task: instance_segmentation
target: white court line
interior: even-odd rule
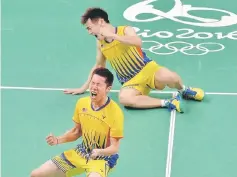
[[[68,88],[49,88],[33,87],[24,87],[8,86],[0,86],[0,89],[18,90],[32,90],[49,91],[62,91]],[[222,95],[237,96],[237,92],[205,92],[206,95]],[[151,93],[169,94],[177,93],[178,92],[172,91],[151,91]],[[116,92],[116,93],[120,91],[118,90],[111,90],[111,92]]]
[[[165,177],[170,177],[171,175],[172,158],[173,150],[174,133],[175,129],[176,112],[176,110],[174,110],[171,112],[170,121],[169,135],[168,144],[167,156],[166,167],[166,172]],[[173,94],[173,97],[177,96],[175,95],[177,94]]]

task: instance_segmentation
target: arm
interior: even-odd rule
[[[63,135],[58,137],[56,137],[52,134],[51,134],[48,136],[46,138],[47,143],[52,146],[54,145],[61,144],[74,141],[78,139],[81,135],[82,134],[81,129],[81,128],[80,124],[76,123],[75,122],[75,126],[70,130]]]
[[[74,121],[74,127],[63,135],[58,137],[57,138],[57,143],[59,144],[75,141],[80,137],[81,137],[82,133],[81,125],[80,120],[79,111],[81,108],[81,99],[79,99],[76,104],[74,111],[72,120]]]
[[[75,126],[70,130],[63,135],[58,137],[57,138],[57,144],[61,144],[69,142],[75,141],[79,138],[80,138],[82,133],[81,132],[81,125],[77,123],[75,123]]]
[[[87,90],[89,87],[90,82],[92,77],[93,71],[97,68],[101,67],[105,67],[106,66],[106,62],[105,58],[100,49],[100,45],[98,40],[97,42],[96,49],[97,50],[96,55],[96,63],[93,68],[92,68],[90,72],[87,80],[83,86],[82,85],[83,90]]]
[[[97,43],[97,48],[96,46],[97,51],[96,58],[96,62],[94,66],[91,70],[88,77],[87,81],[85,82],[81,88],[73,89],[68,89],[64,90],[64,93],[69,94],[80,94],[85,92],[89,87],[89,86],[93,72],[96,68],[100,67],[104,67],[106,66],[106,62],[105,58],[100,49],[100,46],[98,40]]]
[[[47,143],[52,146],[52,145],[61,144],[69,142],[75,141],[80,137],[82,136],[82,132],[80,120],[79,113],[80,107],[80,103],[81,99],[79,99],[76,104],[74,111],[73,118],[72,118],[74,122],[74,127],[72,129],[68,131],[64,134],[60,136],[56,137],[55,136],[51,134],[48,136],[46,138]]]
[[[123,132],[124,126],[124,116],[122,110],[121,110],[118,105],[117,107],[118,108],[113,111],[117,110],[116,111],[114,115],[113,114],[114,120],[110,130],[110,145],[104,149],[99,149],[99,155],[109,156],[114,154],[118,153],[120,145],[120,141],[123,137],[124,130]]]
[[[142,41],[140,37],[139,38],[135,31],[132,27],[128,26],[129,27],[126,27],[124,32],[125,34],[124,36],[120,36],[116,34],[114,34],[113,39],[117,40],[121,42],[129,45],[133,45],[141,47],[142,45]]]
[[[110,138],[111,145],[108,147],[104,149],[100,149],[99,155],[106,156],[108,156],[118,153],[120,144],[120,138]]]

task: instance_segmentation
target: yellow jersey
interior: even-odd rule
[[[145,52],[139,47],[122,43],[116,40],[113,41],[109,43],[108,42],[104,40],[100,40],[99,42],[100,42],[101,51],[107,60],[108,60],[112,67],[115,71],[118,79],[120,83],[124,83],[128,81],[132,78],[143,69],[144,66],[152,60],[147,57]],[[116,34],[122,36],[124,36],[124,30],[127,26],[119,26],[117,27],[116,28]]]
[[[118,104],[112,100],[108,97],[107,102],[103,106],[96,110],[94,110],[92,106],[90,97],[85,97],[78,100],[76,106],[73,117],[73,121],[81,125],[82,133],[82,147],[88,152],[95,148],[100,149],[104,149],[110,145],[110,137],[119,138],[123,138],[124,120],[124,116],[122,111]]]

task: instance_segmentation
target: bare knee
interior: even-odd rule
[[[136,95],[140,95],[140,94],[137,90],[133,89],[122,89],[119,95],[119,101],[122,105],[126,106],[131,107],[135,106],[136,102]]]
[[[41,170],[36,169],[32,171],[30,175],[30,177],[43,177],[40,171]]]
[[[119,96],[119,100],[122,105],[127,106],[133,106],[134,104],[134,99],[131,98],[133,97],[126,94],[120,94]]]
[[[30,177],[51,177],[57,175],[59,177],[65,176],[64,175],[57,167],[53,162],[49,160],[50,161],[48,161],[43,164],[38,168],[35,169],[31,172]]]
[[[179,75],[175,72],[171,72],[169,77],[170,77],[171,84],[172,83],[177,83],[181,80],[180,79]]]
[[[156,74],[155,81],[156,79],[156,87],[159,84],[166,84],[164,85],[173,84],[180,82],[180,76],[175,72],[169,70],[165,68],[163,68],[159,70]]]

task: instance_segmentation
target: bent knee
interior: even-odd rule
[[[169,76],[169,78],[172,83],[176,83],[179,82],[179,78],[180,79],[177,73],[173,72],[171,72]]]
[[[169,70],[165,68],[163,69],[162,69],[156,73],[156,78],[155,80],[159,83],[174,83],[179,82],[180,78],[178,74],[175,72]]]
[[[121,90],[120,94],[119,95],[119,101],[122,105],[132,107],[130,106],[134,106],[136,103],[136,99],[134,98],[138,95],[140,95],[140,91],[139,93],[138,91],[134,89],[135,90]]]
[[[30,177],[43,177],[40,171],[36,169],[37,170],[33,170],[30,175]]]
[[[35,169],[31,172],[30,177],[46,177],[59,175],[60,176],[64,176],[63,172],[59,170],[57,166],[50,160],[49,160],[43,164],[39,167]]]
[[[127,106],[131,106],[133,103],[131,98],[132,97],[125,94],[120,94],[119,97],[119,101],[122,105]]]

